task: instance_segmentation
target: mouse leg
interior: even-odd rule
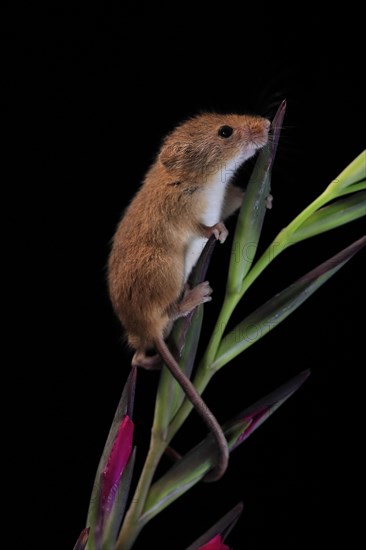
[[[141,350],[137,350],[134,354],[131,362],[131,366],[135,367],[139,367],[143,368],[147,370],[161,370],[162,366],[162,361],[160,355],[156,353],[153,355],[148,355],[145,351]]]
[[[187,316],[191,312],[199,305],[212,300],[211,298],[212,289],[207,281],[205,281],[190,289],[188,285],[185,286],[183,297],[180,301],[170,307],[168,312],[169,318],[166,332],[168,335],[174,322],[179,318]],[[162,366],[161,356],[158,354],[148,355],[147,350],[137,350],[134,355],[131,362],[132,366],[138,366],[148,370],[159,370]]]
[[[182,299],[171,307],[169,310],[169,317],[172,322],[178,319],[178,318],[187,316],[191,312],[199,305],[212,300],[211,295],[213,291],[209,285],[208,281],[204,281],[191,289],[186,288]]]

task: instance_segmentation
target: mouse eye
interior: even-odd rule
[[[223,138],[227,138],[231,136],[233,132],[233,128],[227,125],[223,125],[225,126],[220,127],[218,131],[218,135]]]

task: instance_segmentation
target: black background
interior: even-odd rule
[[[128,370],[129,354],[121,343],[120,329],[111,310],[106,290],[105,271],[109,243],[120,216],[153,159],[164,134],[184,118],[201,110],[253,112],[272,117],[282,99],[287,99],[287,110],[273,175],[274,206],[265,219],[263,247],[335,177],[363,149],[365,132],[362,40],[357,12],[322,14],[305,7],[252,7],[228,1],[215,6],[211,3],[115,3],[113,7],[74,4],[70,9],[57,7],[13,13],[2,31],[6,39],[4,72],[5,110],[10,122],[5,135],[13,153],[8,185],[15,198],[6,209],[11,218],[10,240],[15,257],[16,306],[14,360],[17,383],[27,394],[28,435],[32,440],[25,462],[35,484],[26,508],[35,510],[34,538],[50,548],[71,549],[84,523],[94,474]],[[205,392],[206,400],[222,422],[301,371],[311,367],[312,375],[302,388],[232,455],[229,471],[216,485],[198,485],[149,524],[136,544],[136,550],[153,547],[183,549],[239,501],[244,501],[244,513],[227,542],[235,549],[294,548],[330,548],[337,542],[351,548],[357,507],[353,496],[357,492],[361,402],[355,395],[363,367],[364,303],[364,253],[360,253],[280,326],[218,374]],[[238,320],[285,286],[362,235],[362,220],[298,245],[284,253],[258,281],[236,314]],[[147,448],[158,373],[139,372],[135,416],[139,469]],[[215,291],[213,302],[206,306],[205,342],[220,304],[230,250],[230,237],[223,247],[216,247],[208,277]],[[199,419],[193,414],[175,445],[183,452],[206,432]],[[39,508],[31,502],[41,496]],[[232,233],[236,220],[228,221]],[[53,533],[51,545],[45,533]]]

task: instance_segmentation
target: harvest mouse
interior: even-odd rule
[[[115,232],[108,262],[108,288],[113,308],[126,332],[128,343],[136,351],[131,364],[153,369],[157,358],[161,358],[210,429],[218,444],[219,456],[216,467],[210,475],[211,480],[221,478],[228,464],[227,442],[219,424],[191,382],[182,371],[166,345],[165,341],[175,320],[190,313],[198,305],[210,301],[212,291],[207,281],[189,289],[187,281],[205,243],[212,234],[223,244],[229,232],[222,221],[240,208],[244,193],[230,182],[235,171],[267,143],[270,123],[266,118],[249,115],[202,113],[183,122],[166,136],[155,161],[147,172],[141,187],[126,210]],[[151,357],[146,353],[154,348],[158,355]]]

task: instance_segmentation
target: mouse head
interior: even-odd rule
[[[182,123],[165,138],[159,154],[159,160],[167,170],[190,177],[199,175],[204,171],[214,172],[221,169],[223,165],[238,166],[255,154],[256,151],[267,143],[270,123],[267,119],[257,116],[231,114],[226,115],[205,113],[196,116]]]

